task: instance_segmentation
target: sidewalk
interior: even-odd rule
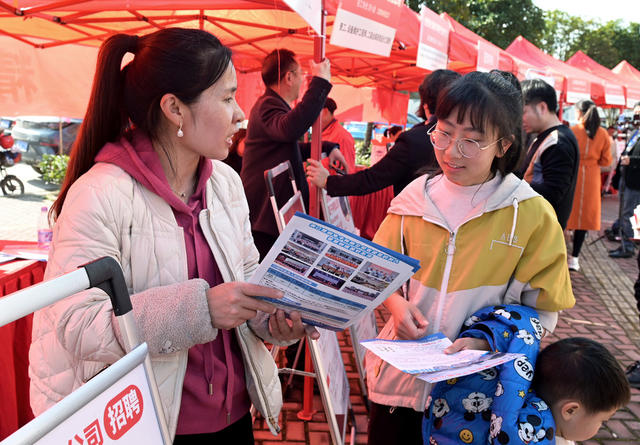
[[[636,258],[614,260],[608,257],[607,250],[617,247],[616,243],[612,243],[592,232],[585,242],[580,258],[581,272],[570,272],[576,301],[575,307],[562,313],[555,331],[543,344],[570,336],[585,336],[599,341],[606,345],[624,367],[640,358],[640,323],[633,295],[633,284],[638,274]],[[51,204],[52,188],[44,184],[28,166],[19,164],[11,168],[11,173],[16,175],[25,182],[26,194],[20,198],[8,198],[0,195],[0,239],[34,240],[40,206]],[[293,388],[286,394],[284,407],[280,419],[282,431],[277,437],[271,435],[261,419],[256,420],[254,432],[257,445],[293,444],[331,444],[330,435],[325,421],[319,394],[314,396],[315,413],[311,421],[303,422],[297,418],[297,414],[302,408],[302,392]],[[594,439],[583,443],[587,445],[640,445],[640,391],[632,388],[632,399],[629,405],[616,413],[612,419],[605,424]],[[361,396],[352,348],[348,337],[340,334],[339,338],[349,380],[356,427],[355,444],[366,444],[367,412]],[[608,227],[617,216],[618,206],[616,196],[606,196],[603,200],[602,229]],[[378,323],[381,327],[389,316],[383,308],[377,311]]]

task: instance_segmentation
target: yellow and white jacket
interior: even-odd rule
[[[522,304],[536,309],[546,330],[552,331],[557,321],[557,311],[572,307],[575,303],[566,262],[566,250],[562,230],[551,205],[525,182],[510,174],[503,178],[495,193],[490,196],[483,211],[469,218],[454,231],[450,229],[426,191],[427,175],[416,179],[392,201],[389,212],[373,240],[377,243],[420,260],[421,268],[410,280],[403,292],[422,312],[429,323],[428,334],[441,332],[454,341],[464,321],[475,312],[484,307],[501,304]],[[369,397],[375,403],[392,406],[410,407],[418,411],[424,410],[430,389],[429,384],[400,371],[368,352],[366,360]],[[393,320],[389,320],[378,338],[393,339]]]
[[[74,270],[81,265],[103,256],[113,256],[122,267],[133,305],[133,312],[144,341],[148,343],[153,366],[170,432],[175,434],[189,347],[214,340],[218,331],[212,326],[206,295],[208,284],[202,279],[188,280],[186,251],[182,229],[176,222],[172,209],[164,200],[143,186],[116,165],[98,162],[71,187],[65,201],[64,208],[54,227],[54,238],[44,279],[49,279]],[[109,298],[103,291],[94,288],[71,296],[37,312],[34,317],[33,338],[29,356],[30,395],[32,410],[38,415],[80,386],[104,368],[124,355]],[[199,214],[200,224],[225,282],[247,280],[258,266],[258,255],[250,231],[249,212],[240,178],[231,168],[219,161],[213,161],[213,173],[206,186],[207,208]],[[264,416],[275,435],[280,430],[277,421],[282,404],[281,388],[276,365],[261,339],[277,343],[268,333],[266,319],[236,327],[238,342],[243,353],[247,388],[252,402]]]

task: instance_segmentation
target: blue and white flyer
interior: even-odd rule
[[[419,269],[419,261],[374,243],[328,223],[298,212],[291,219],[250,280],[251,283],[263,285],[281,290],[285,295],[281,300],[265,299],[287,312],[299,311],[306,323],[337,331],[347,328],[377,307]]]

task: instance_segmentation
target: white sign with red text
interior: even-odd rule
[[[567,90],[566,103],[576,103],[582,100],[591,98],[590,91],[590,82],[586,80],[573,78],[567,78]]]
[[[416,66],[427,70],[446,69],[448,61],[448,50],[450,29],[447,21],[426,7],[421,10],[421,21],[419,41],[419,46],[417,54]]]
[[[314,30],[318,35],[322,35],[321,28],[322,5],[320,0],[284,0],[284,3],[301,16]]]
[[[110,387],[87,404],[40,439],[36,444],[92,445],[115,444],[162,444],[163,440],[153,404],[145,372],[142,363]]]
[[[619,85],[611,84],[606,83],[605,86],[605,103],[611,105],[620,105],[624,106],[626,102],[623,87]]]
[[[488,72],[494,69],[498,69],[499,65],[500,49],[497,47],[489,43],[482,40],[478,40],[477,45],[477,55],[476,70],[483,72]]]
[[[402,0],[342,0],[336,13],[331,36],[331,44],[387,57],[389,56],[395,36],[397,24],[401,14]]]

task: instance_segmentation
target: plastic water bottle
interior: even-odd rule
[[[48,249],[51,243],[52,239],[52,230],[49,225],[48,216],[48,207],[43,206],[40,213],[38,225],[37,236],[37,240],[38,248],[43,249]]]

